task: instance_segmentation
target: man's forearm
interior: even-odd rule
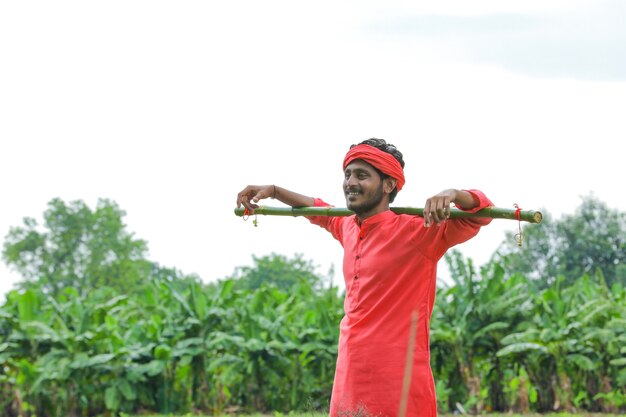
[[[292,207],[309,207],[314,205],[314,201],[313,197],[306,196],[286,189],[278,186],[275,186],[274,198]]]
[[[480,201],[474,197],[474,195],[467,191],[461,190],[455,190],[455,197],[453,201],[459,207],[467,210],[472,209],[476,207],[480,204]]]

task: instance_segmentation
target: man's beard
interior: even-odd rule
[[[347,197],[346,200],[347,208],[354,212],[358,215],[365,214],[372,210],[378,206],[382,200],[384,196],[382,183],[375,192],[373,196],[369,199],[360,204],[351,204]],[[361,198],[366,197],[364,193],[358,196]]]

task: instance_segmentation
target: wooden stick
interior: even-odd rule
[[[494,207],[488,207],[473,213],[468,212],[453,208],[450,211],[450,218],[484,218],[518,220],[525,221],[531,223],[541,223],[543,217],[541,212],[532,210],[522,210]],[[326,207],[301,207],[297,208],[287,207],[273,207],[261,206],[256,209],[250,214],[263,215],[290,216],[348,216],[355,213],[346,208]],[[423,208],[403,207],[392,207],[389,209],[398,214],[404,214],[415,215],[423,217]],[[238,208],[234,210],[236,216],[245,216],[244,208]]]

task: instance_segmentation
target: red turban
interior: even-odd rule
[[[359,144],[349,150],[344,159],[343,164],[344,171],[348,164],[357,159],[363,160],[385,174],[396,179],[397,181],[397,188],[399,192],[405,183],[405,181],[403,169],[399,162],[394,156],[375,147],[364,144]]]

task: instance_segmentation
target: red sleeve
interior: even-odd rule
[[[461,190],[467,192],[471,194],[474,198],[476,200],[479,202],[477,206],[471,209],[464,209],[460,207],[455,204],[456,208],[468,212],[473,213],[485,208],[495,206],[486,196],[482,191],[473,189],[469,189],[467,190]],[[490,219],[485,219],[488,220],[487,224],[492,220]],[[484,219],[474,219],[477,220],[486,220]]]
[[[455,204],[456,207],[461,210],[473,213],[478,211],[484,208],[494,206],[494,205],[486,196],[482,191],[474,189],[468,189],[466,190],[461,190],[471,194],[474,198],[474,199],[479,201],[478,206],[472,209],[467,210],[460,207]]]
[[[446,221],[440,229],[440,237],[442,238],[436,246],[436,257],[439,258],[450,248],[456,245],[464,242],[475,236],[479,231],[481,227],[489,224],[493,220],[490,218],[459,218]],[[462,190],[468,192],[473,195],[475,199],[479,202],[476,207],[467,210],[457,206],[458,209],[468,212],[474,213],[484,208],[494,206],[494,205],[486,196],[482,191],[472,189],[467,190]],[[438,227],[432,226],[436,229]]]
[[[344,217],[320,216],[305,216],[312,224],[317,225],[325,229],[331,233],[335,239],[342,243],[342,226]],[[318,198],[314,198],[314,207],[333,207],[333,206]]]

